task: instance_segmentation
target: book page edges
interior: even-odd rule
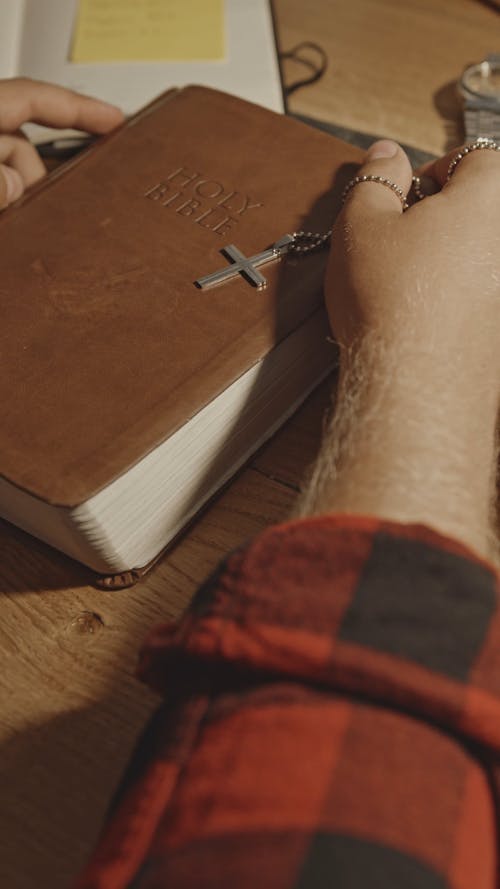
[[[0,479],[0,493],[3,517],[101,574],[113,575],[137,569],[157,558],[202,507],[282,424],[332,368],[336,352],[326,338],[327,322],[321,309],[304,325],[292,334],[269,356],[252,368],[230,387],[226,399],[217,399],[129,471],[79,507],[72,509],[56,507],[39,500]],[[130,577],[122,582],[117,577],[117,585],[129,586]],[[252,390],[255,398],[249,404],[247,396]],[[226,425],[220,426],[221,413]]]

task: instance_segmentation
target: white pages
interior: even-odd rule
[[[252,367],[170,437],[131,468],[83,503],[73,509],[54,506],[36,498],[0,477],[0,513],[2,517],[100,573],[112,574],[144,566],[158,555],[200,509],[237,470],[284,422],[333,367],[337,353],[325,336],[327,328],[326,316],[322,308],[279,343],[271,353]]]

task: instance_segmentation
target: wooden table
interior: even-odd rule
[[[264,527],[286,516],[318,447],[324,410],[328,406],[331,383],[324,384],[276,437],[264,448],[147,578],[132,589],[113,593],[94,589],[88,571],[4,523],[0,528],[0,650],[1,654],[0,707],[0,884],[7,889],[61,889],[68,886],[95,841],[104,811],[137,736],[158,701],[133,678],[137,650],[149,626],[181,613],[197,586],[225,552]],[[297,93],[289,102],[292,110],[355,129],[392,137],[438,154],[461,139],[460,111],[453,84],[464,66],[499,48],[500,16],[493,8],[476,0],[308,0],[275,0],[279,44],[285,50],[305,39],[317,42],[325,49],[331,62],[322,81]],[[304,72],[287,62],[284,75],[291,81]]]

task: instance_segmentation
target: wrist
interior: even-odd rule
[[[490,521],[495,461],[495,433],[498,398],[496,382],[479,374],[480,360],[473,363],[463,353],[435,350],[429,342],[420,340],[418,346],[406,336],[395,337],[389,343],[376,334],[362,337],[350,350],[342,350],[337,410],[331,428],[327,434],[313,482],[301,511],[332,511],[369,513],[401,521],[423,522],[460,539],[484,553],[490,553]]]
[[[381,390],[395,396],[400,393],[405,403],[429,404],[428,399],[468,404],[472,401],[485,413],[494,411],[500,394],[500,350],[496,338],[477,330],[471,325],[444,324],[438,320],[418,327],[410,319],[387,325],[382,329],[369,329],[348,346],[340,349],[340,374],[362,388]],[[427,399],[421,399],[419,393],[426,392]]]

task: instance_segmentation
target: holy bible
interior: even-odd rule
[[[323,233],[330,228],[343,184],[361,155],[357,149],[303,124],[227,94],[197,86],[169,90],[111,134],[59,169],[0,216],[1,388],[0,516],[104,575],[142,567],[156,557],[219,488],[279,426],[328,372],[334,357],[321,297],[326,250],[302,256],[288,249],[287,235],[299,230]]]

